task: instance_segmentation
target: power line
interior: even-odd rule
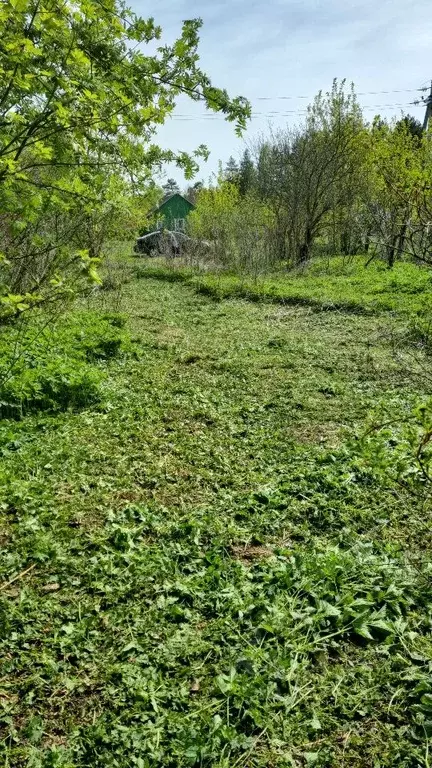
[[[424,132],[427,130],[432,113],[432,82],[431,80],[429,95],[424,99],[423,104],[426,105],[426,110],[424,118],[423,127]]]
[[[420,87],[422,88],[402,89],[385,90],[375,91],[355,92],[355,96],[372,95],[386,94],[399,93],[409,93],[425,91],[429,89],[426,87]],[[279,95],[277,96],[263,96],[255,97],[254,101],[255,100],[286,100],[307,99],[311,99],[315,97],[311,96],[301,95],[296,96],[292,95]]]
[[[424,102],[392,102],[390,103],[367,104],[361,107],[364,108],[393,108],[409,106],[414,104],[416,106],[422,106]],[[307,109],[294,108],[296,109],[278,110],[272,110],[265,113],[267,114],[296,113],[300,111],[305,113]],[[178,117],[194,117],[194,115],[186,113],[178,113]],[[256,115],[260,114],[265,114],[262,112],[254,111],[251,113]]]
[[[295,109],[291,110],[278,110],[262,112],[252,112],[251,119],[261,118],[270,118],[276,116],[282,116],[303,115],[307,114],[307,109]],[[361,108],[366,111],[375,111],[378,109],[384,109],[394,111],[398,111],[403,108],[411,106],[418,107],[423,107],[423,103],[415,104],[410,102],[406,103],[394,103],[366,105]],[[194,115],[185,113],[173,114],[170,119],[181,121],[208,120],[215,120],[224,121],[225,117],[221,115],[203,114],[205,115]]]

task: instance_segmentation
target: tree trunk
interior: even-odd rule
[[[397,237],[395,237],[392,242],[387,251],[387,265],[389,269],[393,268],[395,262],[395,258],[397,245]]]
[[[298,251],[298,263],[304,263],[309,260],[313,239],[311,230],[307,227],[305,234],[304,240],[300,245]]]
[[[406,233],[408,225],[406,221],[401,225],[397,249],[397,257],[401,259],[404,249]]]
[[[351,249],[350,234],[347,229],[344,229],[341,234],[341,253],[344,255],[350,255],[351,253]]]
[[[370,227],[369,226],[367,230],[366,230],[364,246],[365,252],[367,254],[369,250],[371,244],[371,240],[372,228]]]

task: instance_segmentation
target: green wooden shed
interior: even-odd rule
[[[179,193],[174,193],[163,200],[161,204],[152,211],[151,216],[156,219],[156,228],[160,229],[164,228],[173,231],[185,231],[186,224],[186,220],[189,214],[195,207],[189,200]]]

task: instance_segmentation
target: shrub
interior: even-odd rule
[[[406,413],[398,416],[382,412],[371,417],[369,428],[359,439],[360,451],[366,465],[377,475],[381,475],[393,484],[397,483],[417,494],[430,494],[432,487],[432,397],[425,401],[416,403],[413,407],[407,408]]]
[[[103,369],[95,361],[105,361],[117,356],[128,349],[128,337],[124,330],[126,317],[114,313],[103,315],[84,311],[48,330],[44,329],[42,317],[39,328],[34,322],[27,326],[21,336],[12,328],[4,330],[0,343],[0,418],[20,418],[27,413],[39,411],[56,411],[86,407],[100,400]]]
[[[79,316],[78,321],[79,323],[75,331],[75,336],[79,346],[79,351],[84,352],[85,356],[87,360],[105,360],[118,356],[124,347],[126,342],[126,337],[122,330],[126,323],[126,317],[119,313],[106,313],[101,316],[90,313],[86,313]]]
[[[409,330],[409,340],[422,349],[428,355],[432,354],[432,323],[430,319],[416,318],[412,323]]]
[[[120,313],[112,313],[108,313],[104,314],[102,319],[109,323],[111,325],[116,328],[124,328],[127,322],[127,316]]]
[[[0,406],[0,418],[20,418],[28,412],[43,411],[55,411],[85,407],[98,401],[100,397],[101,372],[80,361],[73,359],[66,361],[56,358],[50,360],[41,360],[39,366],[32,369],[25,370],[14,376],[3,385]]]
[[[210,241],[213,246],[202,255],[203,260],[215,261],[224,267],[237,272],[243,272],[255,275],[264,272],[274,265],[276,259],[272,234],[272,214],[264,203],[252,195],[241,197],[237,187],[229,182],[224,182],[216,189],[203,190],[199,195],[196,208],[189,217],[190,228],[194,237],[202,241]]]

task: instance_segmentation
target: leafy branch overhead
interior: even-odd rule
[[[202,100],[209,109],[223,112],[239,131],[244,130],[250,107],[244,98],[231,99],[226,92],[213,86],[210,79],[199,67],[197,50],[201,20],[184,21],[180,38],[171,46],[159,46],[155,54],[147,56],[142,47],[161,38],[161,30],[152,19],[142,20],[116,0],[101,3],[97,0],[57,3],[52,0],[11,0],[0,8],[1,49],[0,54],[0,71],[3,87],[0,95],[1,163],[0,179],[18,175],[23,183],[28,169],[43,165],[99,165],[102,154],[112,162],[139,169],[144,165],[149,169],[156,161],[177,159],[175,154],[148,144],[156,129],[174,109],[176,96],[186,92],[193,100]],[[194,168],[192,160],[183,154],[177,158],[190,174]],[[23,163],[22,154],[31,149],[31,156]]]
[[[139,191],[143,202],[150,208],[154,201],[152,174],[165,161],[176,162],[188,178],[196,172],[199,158],[208,156],[207,148],[202,144],[191,154],[164,149],[155,140],[156,131],[174,109],[177,97],[184,93],[212,110],[222,112],[240,134],[244,130],[250,111],[249,103],[241,97],[230,98],[226,91],[216,88],[199,66],[198,46],[201,19],[184,21],[179,38],[171,46],[160,43],[163,30],[151,19],[141,19],[119,0],[81,0],[58,3],[53,0],[7,0],[0,7],[0,203],[2,231],[0,250],[5,256],[0,272],[1,293],[17,296],[37,292],[54,276],[69,275],[76,264],[82,273],[78,250],[73,248],[74,236],[84,230],[83,218],[93,216],[106,207],[107,191],[115,209],[118,201]],[[114,202],[111,194],[114,187],[118,192]]]

